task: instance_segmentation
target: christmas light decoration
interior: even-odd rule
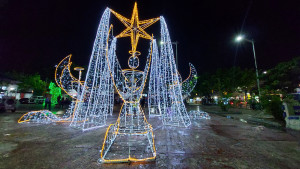
[[[195,87],[197,83],[197,72],[194,66],[191,63],[189,64],[190,68],[190,73],[187,79],[186,79],[181,83],[182,89],[182,96],[184,100],[187,96],[188,97]]]
[[[71,122],[70,126],[82,129],[84,131],[97,128],[106,125],[107,114],[112,114],[113,110],[114,90],[115,89],[123,101],[116,123],[109,125],[105,134],[100,154],[99,162],[104,163],[129,162],[137,162],[154,160],[156,157],[156,150],[154,140],[153,128],[148,122],[140,105],[140,101],[151,66],[151,70],[149,88],[149,109],[153,108],[156,112],[152,114],[161,115],[163,124],[182,127],[188,127],[191,123],[190,118],[208,117],[205,113],[193,112],[187,113],[183,100],[193,89],[196,83],[196,71],[193,65],[190,64],[190,75],[183,83],[176,68],[173,51],[168,29],[164,18],[162,17],[140,21],[138,15],[137,4],[135,3],[131,19],[130,20],[108,8],[104,12],[101,18],[97,32],[84,83],[71,74],[71,55],[66,56],[57,66],[55,73],[55,80],[58,86],[70,96],[73,100],[68,109],[66,114],[61,118],[46,110],[35,111],[26,113],[19,119],[18,123],[29,122],[41,123],[64,122]],[[129,52],[131,55],[128,60],[129,69],[122,69],[116,55],[116,50],[117,38],[131,37],[131,49]],[[137,49],[139,37],[150,40],[150,45],[146,63],[143,71],[137,69],[139,65],[139,61],[138,57],[141,53]],[[156,40],[143,30],[159,20],[161,23],[161,38],[164,43],[161,48],[160,55],[157,45]],[[115,37],[110,33],[112,28],[109,24],[110,12],[114,14],[127,28]]]
[[[55,75],[55,80],[58,87],[55,86],[55,84],[51,82],[49,86],[50,92],[51,96],[52,94],[51,100],[52,104],[56,104],[58,95],[61,95],[61,90],[65,91],[69,96],[73,98],[73,100],[70,105],[68,109],[63,115],[62,117],[59,117],[51,112],[51,111],[46,110],[42,110],[29,112],[23,115],[18,121],[20,123],[26,122],[29,123],[40,123],[61,122],[70,123],[72,120],[75,104],[76,106],[77,101],[76,97],[77,93],[76,89],[78,88],[78,83],[81,89],[82,88],[82,84],[77,82],[79,81],[71,74],[70,67],[72,63],[71,60],[71,56],[73,55],[68,55],[56,66]]]
[[[18,121],[18,123],[28,122],[37,123],[50,123],[60,121],[61,119],[55,115],[50,111],[46,110],[41,110],[39,111],[32,111],[27,113],[22,116],[21,117]]]
[[[65,114],[61,117],[58,116],[52,113],[51,111],[47,110],[43,110],[33,111],[26,113],[19,118],[18,123],[25,123],[23,122],[30,123],[39,123],[43,124],[54,123],[70,123],[71,121],[70,114],[71,114],[69,109],[73,107],[71,105],[70,107]],[[78,122],[82,122],[84,121],[80,121]],[[75,103],[74,101],[73,103]]]
[[[86,130],[93,129],[106,125],[107,114],[112,114],[113,110],[114,93],[112,79],[109,71],[106,57],[107,53],[107,49],[109,33],[110,29],[109,22],[110,14],[110,10],[107,8],[101,18],[94,43],[94,45],[89,65],[84,83],[83,88],[79,90],[80,92],[77,97],[76,104],[74,110],[74,116],[72,120],[71,126],[75,127],[80,128],[85,131]]]
[[[161,37],[162,43],[159,62],[159,75],[160,79],[159,86],[159,111],[161,112],[163,124],[165,125],[180,126],[188,127],[191,123],[189,116],[187,113],[185,106],[183,102],[182,91],[180,80],[177,69],[176,68],[172,45],[167,26],[165,20],[162,16],[160,19],[161,27]]]
[[[137,3],[135,3],[131,19],[128,19],[125,17],[112,10],[111,11],[126,27],[127,28],[115,37],[117,38],[126,37],[130,37],[131,39],[131,45],[132,49],[128,52],[132,55],[129,60],[129,67],[133,69],[136,69],[139,65],[139,61],[137,57],[141,54],[140,52],[136,50],[138,42],[140,37],[146,39],[151,39],[151,36],[143,29],[145,29],[153,24],[159,20],[159,17],[146,20],[140,21],[138,15]]]
[[[82,90],[83,86],[80,81],[80,83],[78,83],[78,79],[74,77],[71,73],[71,71],[70,67],[72,63],[71,60],[72,55],[71,54],[67,56],[56,66],[55,75],[55,81],[58,86],[59,87],[67,94],[72,98],[75,99],[77,99],[77,90],[78,88]],[[77,86],[80,85],[80,87]]]
[[[114,70],[113,81],[118,92],[124,103],[121,108],[118,120],[115,124],[111,124],[107,130],[103,144],[99,161],[103,163],[121,162],[138,161],[146,161],[155,159],[156,155],[152,126],[147,121],[143,111],[140,106],[140,102],[149,70],[151,61],[152,48],[156,49],[156,40],[153,40],[149,53],[144,71],[129,69],[121,69],[120,65],[117,60],[115,51],[117,39],[115,37],[110,48],[108,56],[115,56],[114,67],[109,66],[112,73]],[[112,65],[110,61],[108,65]]]
[[[204,119],[210,119],[211,118],[208,113],[207,113],[203,111],[195,110],[191,110],[193,111],[189,111],[188,113],[191,119],[195,120]]]
[[[84,84],[72,75],[70,67],[72,63],[71,60],[71,54],[66,57],[57,65],[55,73],[55,80],[58,86],[69,95],[73,99],[67,111],[63,116],[63,118],[58,117],[47,110],[47,117],[51,117],[51,122],[71,122],[71,126],[82,129],[83,131],[100,127],[106,125],[107,114],[112,114],[113,108],[113,86],[106,58],[106,47],[108,43],[107,41],[109,33],[109,23],[110,13],[109,9],[106,9],[101,19],[94,44],[89,66]],[[25,117],[29,120],[18,120],[21,122],[33,122],[40,123],[49,122],[44,120],[44,110],[32,113],[33,112],[26,113],[23,118]],[[26,117],[30,115],[29,119]],[[40,120],[35,120],[40,118]]]
[[[153,51],[151,65],[149,82],[148,95],[148,107],[149,117],[152,116],[161,116],[161,111],[159,110],[160,100],[160,77],[161,79],[160,74],[159,69],[160,71],[159,55],[158,48],[154,48]]]
[[[149,26],[156,21],[155,20],[138,21],[137,4],[135,3],[131,21],[111,10],[114,15],[127,27],[122,33],[114,38],[113,39],[108,49],[107,59],[109,68],[114,85],[123,102],[117,122],[109,126],[105,135],[101,151],[99,162],[104,163],[140,161],[147,161],[155,159],[156,155],[152,126],[147,121],[140,105],[140,101],[143,92],[150,67],[153,51],[157,51],[156,41],[147,34],[143,29]],[[126,37],[131,35],[132,50],[129,52],[131,56],[128,61],[130,69],[122,69],[116,56],[116,46],[117,38]],[[150,48],[145,67],[143,71],[137,70],[135,69],[139,66],[137,55],[141,54],[136,49],[139,37],[147,39],[151,39]]]
[[[148,97],[148,102],[149,116],[161,116],[161,112],[159,111],[160,95],[159,89],[160,81],[160,76],[159,72],[160,68],[159,61],[159,53],[154,51],[153,54],[151,67],[150,76],[149,86]],[[182,96],[183,100],[190,95],[196,85],[197,81],[197,73],[195,68],[190,62],[190,73],[188,77],[182,82],[180,74],[178,73],[179,82],[182,87]]]
[[[52,95],[51,99],[51,103],[53,104],[57,104],[57,97],[61,94],[61,90],[64,90],[69,96],[73,97],[70,93],[71,87],[73,86],[68,86],[70,83],[69,79],[73,79],[70,81],[74,81],[77,79],[72,76],[70,72],[70,68],[71,62],[70,63],[71,55],[68,55],[57,65],[55,73],[55,78],[56,84],[60,87],[56,87],[56,86],[52,81],[49,85],[50,93]],[[66,113],[64,113],[62,117],[59,117],[51,112],[51,111],[46,110],[32,111],[24,114],[18,121],[18,123],[25,123],[23,122],[32,123],[42,123],[63,122],[71,122],[71,114],[74,112],[69,108]],[[74,103],[73,102],[69,106],[73,109]]]

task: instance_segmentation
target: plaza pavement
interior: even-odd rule
[[[284,169],[292,169],[299,168],[300,164],[300,144],[299,132],[288,130],[281,130],[269,128],[259,125],[255,125],[232,119],[212,114],[210,120],[201,120],[193,121],[191,126],[187,128],[169,127],[163,126],[159,118],[148,118],[149,123],[152,124],[155,136],[155,143],[157,151],[157,156],[156,161],[148,163],[97,164],[100,155],[99,151],[101,148],[105,132],[108,125],[115,122],[118,114],[119,107],[115,107],[115,111],[112,117],[108,118],[107,126],[92,131],[83,132],[77,129],[71,128],[66,124],[18,124],[17,121],[23,112],[9,113],[0,113],[0,168],[6,169],[65,168],[80,168],[84,169],[93,168],[179,168],[234,168],[241,169],[245,168]],[[199,108],[196,106],[188,106],[189,110]]]
[[[279,121],[274,119],[273,115],[267,113],[262,110],[254,110],[246,108],[238,108],[234,107],[230,108],[227,112],[221,110],[220,106],[216,105],[194,105],[191,107],[194,107],[202,110],[207,112],[222,116],[224,117],[233,119],[248,123],[261,125],[273,128],[276,128],[281,129],[285,127],[283,123]]]

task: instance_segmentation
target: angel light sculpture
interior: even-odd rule
[[[104,163],[121,162],[154,160],[156,156],[152,126],[148,123],[144,113],[140,105],[140,101],[146,82],[151,62],[151,57],[157,50],[156,40],[143,30],[159,20],[159,18],[156,18],[140,21],[138,15],[137,4],[135,3],[131,19],[128,19],[114,11],[110,9],[111,12],[126,26],[125,30],[115,37],[109,38],[106,40],[109,42],[107,46],[107,62],[114,86],[123,101],[119,116],[116,123],[109,126],[105,135],[105,136],[101,151],[101,155],[99,162]],[[129,69],[122,69],[116,56],[116,48],[117,38],[128,37],[128,35],[131,39],[131,49],[129,52],[131,55],[128,60]],[[139,66],[139,55],[141,54],[137,49],[139,38],[142,38],[150,40],[150,48],[145,67],[143,71],[137,69]]]

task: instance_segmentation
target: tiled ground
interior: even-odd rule
[[[17,119],[23,114],[19,113],[0,113],[0,168],[11,169],[57,168],[144,168],[243,168],[262,168],[266,169],[287,168],[299,168],[300,164],[300,155],[299,132],[289,132],[252,125],[235,120],[213,115],[211,120],[205,120],[193,121],[193,125],[188,128],[165,127],[157,117],[148,119],[149,123],[152,124],[155,136],[155,143],[157,150],[157,156],[156,161],[147,163],[97,164],[104,136],[107,127],[85,132],[71,128],[66,124],[49,124],[45,125],[35,124],[17,124]],[[117,110],[113,117],[108,119],[108,124],[115,122],[117,117]]]

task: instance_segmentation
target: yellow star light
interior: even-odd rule
[[[146,39],[151,39],[151,36],[143,29],[145,29],[150,26],[156,22],[160,19],[159,17],[146,20],[140,21],[138,15],[137,3],[135,1],[135,3],[132,15],[131,20],[126,18],[125,17],[110,9],[113,14],[126,26],[126,29],[116,36],[116,38],[127,37],[131,37],[131,42],[132,50],[129,52],[131,53],[135,56],[138,41],[140,37]]]

